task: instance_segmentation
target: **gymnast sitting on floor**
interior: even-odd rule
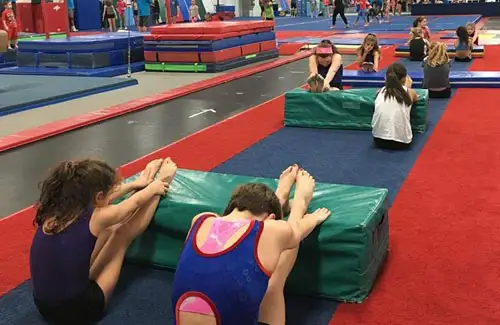
[[[465,26],[467,30],[467,31],[472,43],[477,46],[479,45],[479,33],[476,29],[476,25],[473,23],[469,23]]]
[[[172,303],[175,312],[174,325],[205,325],[228,324],[249,325],[262,324],[285,325],[285,304],[283,292],[286,280],[296,260],[300,242],[307,236],[331,214],[327,209],[319,209],[311,214],[306,214],[315,186],[314,177],[294,164],[281,173],[277,189],[275,193],[264,184],[252,183],[241,185],[233,193],[221,218],[213,213],[203,213],[194,217],[184,248],[179,259],[174,279]],[[283,208],[288,202],[291,189],[296,182],[295,194],[288,221],[281,220],[283,216]]]
[[[472,60],[473,40],[469,36],[467,29],[463,26],[459,26],[456,31],[457,39],[455,42],[455,61],[460,62],[469,62]]]
[[[116,171],[104,162],[88,159],[77,161],[66,161],[57,166],[42,184],[34,223],[38,226],[31,246],[30,263],[34,301],[41,315],[50,322],[58,324],[86,324],[98,322],[102,318],[118,280],[127,248],[148,226],[158,205],[161,196],[165,195],[177,169],[175,163],[168,158],[150,162],[136,181],[125,184],[119,184],[119,178]],[[130,197],[115,205],[110,202],[136,191]],[[153,180],[157,173],[159,179]]]
[[[412,82],[411,78],[407,75],[407,71],[404,65],[400,63],[393,63],[387,69],[385,81],[385,86],[377,94],[375,101],[375,109],[372,121],[372,132],[375,145],[383,149],[398,150],[410,148],[413,137],[410,118],[410,115],[413,104],[417,102],[418,97],[415,91],[411,88]]]
[[[322,40],[316,48],[314,54],[309,57],[309,67],[310,75],[308,78],[309,81],[314,76],[318,74],[324,79],[324,87],[322,91],[335,90],[342,90],[343,88],[342,84],[343,70],[343,66],[342,57],[336,48],[330,40]]]
[[[380,56],[380,50],[377,39],[375,35],[370,33],[365,37],[363,42],[361,46],[356,50],[357,56],[357,62],[361,68],[365,72],[377,72],[379,64]]]
[[[423,88],[429,89],[429,98],[449,98],[451,95],[451,87],[449,79],[450,70],[449,57],[447,51],[447,46],[443,43],[435,43],[429,53],[428,57],[424,60],[423,65],[424,78],[423,79]]]

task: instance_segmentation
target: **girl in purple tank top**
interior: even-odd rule
[[[41,193],[37,205],[37,211],[34,223],[38,227],[31,246],[30,263],[34,300],[39,311],[44,318],[57,324],[86,324],[99,321],[104,315],[105,307],[110,298],[118,280],[126,251],[132,241],[147,228],[157,207],[161,196],[165,195],[177,169],[176,164],[170,159],[151,161],[136,181],[120,184],[116,171],[104,162],[88,159],[76,161],[67,161],[58,165],[41,185]],[[134,191],[131,196],[114,206],[112,202]]]

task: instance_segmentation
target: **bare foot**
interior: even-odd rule
[[[279,200],[280,200],[281,206],[284,206],[287,201],[288,201],[290,192],[293,185],[295,183],[298,171],[298,165],[294,164],[296,165],[290,166],[281,173],[277,187],[276,194]]]
[[[167,157],[163,162],[160,169],[159,168],[158,178],[161,180],[170,184],[174,177],[177,170],[177,166],[170,157]]]
[[[313,213],[305,215],[304,218],[315,218],[317,221],[317,225],[321,224],[323,222],[331,215],[331,211],[325,208],[318,208],[320,209],[316,209]]]
[[[315,185],[315,180],[306,170],[300,169],[298,172],[296,180],[296,187],[294,200],[303,200],[307,206],[308,206],[312,198]]]
[[[149,177],[150,181],[153,181],[155,176],[158,172],[163,163],[163,159],[155,159],[157,160],[153,160],[147,164],[146,168],[141,172],[141,176],[144,174],[149,174]]]

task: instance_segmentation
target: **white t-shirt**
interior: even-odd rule
[[[412,142],[413,135],[410,120],[411,106],[404,104],[399,104],[394,97],[385,98],[385,86],[378,94],[375,100],[375,109],[372,121],[372,129],[373,137],[386,140],[390,140],[407,144]],[[403,86],[404,90],[408,91],[407,87]]]

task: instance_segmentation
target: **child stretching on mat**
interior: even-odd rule
[[[423,73],[424,71],[423,88],[429,89],[429,98],[449,98],[451,95],[451,87],[449,79],[450,70],[449,57],[447,51],[447,47],[444,43],[438,42],[431,49],[428,56],[423,63]]]
[[[476,29],[476,25],[473,23],[468,23],[466,26],[467,31],[473,45],[479,45],[479,33]]]
[[[365,72],[374,72],[378,71],[379,62],[380,58],[380,51],[377,39],[375,35],[370,33],[365,38],[361,46],[356,50],[357,56],[357,62],[361,68]]]
[[[312,76],[319,75],[324,79],[324,91],[333,90],[342,90],[343,65],[342,58],[337,49],[330,40],[322,40],[315,50],[315,54],[309,57],[309,67],[310,75],[307,80],[312,80]]]
[[[58,165],[41,185],[41,194],[37,204],[37,210],[34,222],[38,227],[31,246],[30,263],[34,301],[41,315],[50,322],[58,324],[87,324],[99,321],[103,316],[119,277],[127,248],[149,225],[157,207],[161,196],[165,195],[177,169],[176,164],[170,159],[151,161],[135,181],[127,184],[119,184],[117,172],[104,162],[88,159],[76,161],[66,161]],[[133,192],[130,197],[115,205],[111,202]],[[158,178],[154,180],[156,173]]]
[[[193,218],[192,225],[178,263],[173,284],[173,295],[172,300],[175,316],[174,325],[213,325],[217,324],[246,325],[267,324],[272,325],[285,324],[285,302],[283,292],[286,280],[294,265],[300,244],[312,231],[329,217],[330,211],[324,208],[307,215],[308,208],[313,195],[316,180],[307,172],[294,164],[281,173],[276,193],[264,184],[252,183],[242,185],[235,189],[221,218],[214,213],[202,213]],[[295,182],[296,187],[288,221],[281,220],[284,215],[283,210],[289,199],[289,194]]]
[[[415,61],[422,61],[425,57],[428,51],[429,41],[424,38],[423,31],[421,27],[412,27],[410,31],[410,39],[408,42],[409,48],[410,60]]]
[[[375,145],[384,149],[396,150],[409,149],[413,138],[410,120],[410,115],[413,104],[417,102],[418,98],[416,92],[411,88],[412,84],[412,79],[407,75],[407,71],[404,65],[400,63],[394,63],[387,69],[385,81],[385,86],[377,94],[375,101],[375,109],[372,121],[372,132]]]
[[[457,39],[455,42],[455,61],[460,62],[470,62],[472,59],[472,55],[473,43],[465,26],[459,26],[456,31]]]
[[[14,12],[12,8],[12,4],[10,1],[5,3],[5,9],[2,13],[1,18],[2,16],[2,26],[7,33],[9,43],[11,49],[17,49],[18,39],[17,23],[16,18]]]
[[[105,0],[104,5],[103,16],[103,20],[107,20],[110,33],[111,32],[115,32],[116,30],[116,20],[117,14],[114,6],[112,0]]]

